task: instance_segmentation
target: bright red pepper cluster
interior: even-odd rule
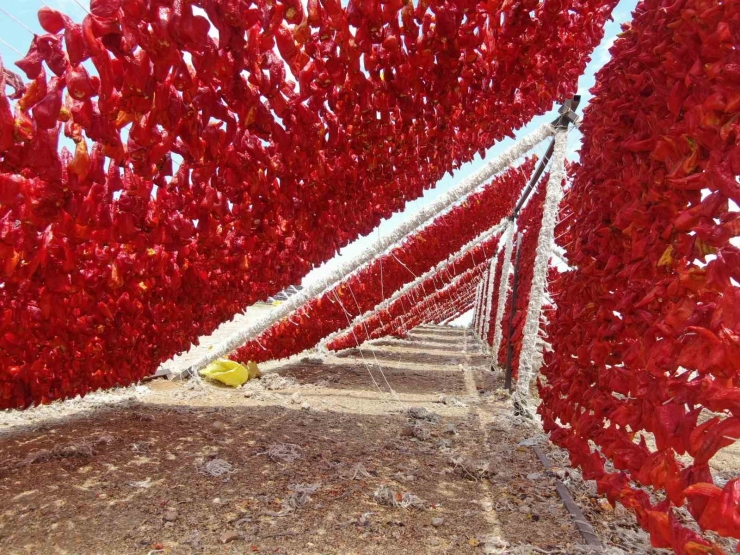
[[[0,408],[27,405],[137,380],[247,306],[292,284],[360,234],[364,234],[442,177],[572,92],[616,0],[553,0],[510,3],[438,0],[420,2],[353,0],[344,9],[338,0],[309,0],[307,12],[299,0],[91,0],[89,14],[80,25],[54,9],[41,8],[38,19],[46,33],[35,37],[28,55],[17,63],[31,82],[8,99],[0,81],[0,351],[4,362],[0,376]],[[57,150],[61,131],[77,144],[73,153]]]
[[[471,309],[475,300],[471,296],[467,301],[456,303],[450,307],[446,314],[442,317],[437,318],[431,323],[440,324],[448,323],[460,317]]]
[[[421,312],[409,322],[410,328],[403,327],[398,335],[400,337],[405,337],[411,329],[424,323],[439,324],[446,320],[450,319],[467,311],[472,307],[475,297],[475,287],[477,283],[473,282],[469,287],[461,287],[455,294],[451,293],[447,296],[438,298],[432,302],[425,312]]]
[[[487,336],[485,339],[492,348],[495,331],[495,320],[499,296],[499,293],[503,269],[505,251],[505,247],[502,247],[497,254],[497,259],[494,274],[494,280],[491,289],[491,305],[489,320],[489,327]]]
[[[397,337],[406,337],[412,329],[424,323],[439,323],[452,316],[468,310],[474,301],[476,294],[476,287],[487,266],[488,262],[484,261],[462,273],[460,279],[452,285],[444,289],[432,293],[414,305],[412,309],[389,321],[384,325],[374,330],[370,335],[372,340],[390,335]],[[356,341],[345,346],[357,346]]]
[[[257,338],[235,352],[234,359],[244,361],[259,361],[290,356],[312,347],[329,334],[348,326],[356,316],[372,309],[400,288],[454,253],[482,232],[490,228],[511,212],[534,166],[534,159],[529,159],[518,167],[510,169],[495,178],[480,191],[469,196],[465,201],[438,217],[430,224],[406,239],[389,253],[381,256],[320,297],[312,300],[293,314],[272,326]]]
[[[519,265],[517,272],[517,289],[516,308],[513,320],[513,331],[511,338],[513,348],[512,367],[512,375],[515,379],[518,375],[519,355],[521,348],[522,334],[528,309],[533,271],[533,267],[541,224],[546,188],[547,175],[540,182],[536,191],[517,219],[517,232],[521,234]],[[511,307],[513,288],[509,288],[503,316],[501,323],[502,329],[502,339],[497,357],[498,365],[503,368],[506,364],[508,353]],[[512,269],[515,265],[517,257],[516,241],[512,254]],[[498,289],[493,289],[496,293],[494,301],[498,299]],[[489,336],[493,339],[493,333],[489,328]],[[491,309],[493,319],[495,316],[495,309]],[[490,327],[494,327],[492,322]]]
[[[573,186],[565,196],[564,223],[559,231],[572,269],[552,283],[557,311],[548,329],[554,351],[546,357],[539,410],[553,441],[569,450],[571,458],[611,501],[632,509],[656,547],[670,547],[678,554],[723,553],[722,549],[681,523],[673,507],[685,506],[702,530],[713,530],[720,535],[740,539],[740,480],[715,485],[709,464],[718,451],[740,438],[740,388],[734,383],[740,376],[740,211],[740,3],[703,0],[647,0],[639,5],[633,22],[612,47],[613,60],[598,74],[595,96],[584,117],[581,165],[575,169]]]
[[[390,323],[400,321],[413,311],[420,301],[434,294],[452,281],[456,277],[486,261],[496,249],[500,239],[499,235],[481,242],[462,257],[446,267],[443,271],[435,273],[390,303],[385,309],[358,323],[326,345],[331,350],[339,350],[355,346],[371,338],[381,337],[386,330],[385,326],[390,324],[393,333],[399,328]]]

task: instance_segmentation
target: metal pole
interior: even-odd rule
[[[555,141],[553,136],[546,152],[539,162],[520,198],[511,216],[512,219],[516,218],[523,205],[539,179],[548,163],[554,151]],[[576,94],[573,98],[566,100],[559,110],[559,116],[552,122],[556,127],[567,129],[571,123],[576,124],[578,119],[575,112],[579,105],[581,96]]]
[[[512,214],[512,218],[516,218],[518,214],[543,172],[551,157],[554,150],[554,139],[552,139],[544,156],[540,159],[538,164],[522,194]]]
[[[521,248],[522,231],[517,234],[516,251],[517,251],[513,277],[509,329],[507,340],[507,356],[505,376],[505,388],[511,391],[512,387],[512,376],[513,344],[512,337],[514,326],[514,319],[516,312],[516,307],[519,271],[521,256]]]

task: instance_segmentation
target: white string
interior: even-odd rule
[[[488,342],[488,338],[490,327],[490,323],[492,315],[493,289],[495,284],[495,275],[497,267],[498,257],[498,248],[494,249],[489,268],[489,282],[488,286],[489,292],[486,299],[486,303],[483,335],[482,337],[484,346],[487,350],[489,347]]]
[[[476,328],[474,332],[475,337],[480,340],[481,338],[481,334],[483,315],[483,309],[485,290],[485,273],[479,283],[479,295],[477,299],[478,312]]]
[[[488,348],[488,338],[490,327],[493,293],[493,288],[495,284],[495,275],[497,267],[498,257],[498,250],[496,247],[492,256],[489,271],[489,279],[488,288],[489,292],[486,299],[486,307],[484,320],[483,339],[484,348]]]
[[[391,254],[395,260],[414,276],[415,280],[414,281],[418,280],[418,276],[412,271],[408,267],[408,266],[404,263],[393,253],[391,253]],[[427,293],[424,287],[423,280],[421,283],[422,291],[421,295],[426,297]],[[419,295],[418,291],[415,295]]]
[[[439,296],[437,294],[437,290],[435,286],[434,292],[430,294],[427,293],[424,284],[424,279],[420,283],[423,295],[424,295],[431,299],[432,306],[431,308],[435,314],[438,314],[444,310],[444,308],[438,300]],[[437,321],[437,317],[435,315],[434,319],[435,323]]]
[[[4,40],[5,39],[0,38],[0,42],[20,56],[23,57],[24,55],[18,50],[10,44]]]
[[[5,8],[0,7],[0,11],[4,13],[7,16],[14,21],[24,29],[30,33],[34,36],[37,34],[33,31],[23,23],[10,13],[4,9]]]
[[[77,5],[81,8],[88,14],[90,14],[90,11],[78,0],[74,0]]]
[[[383,267],[383,261],[382,257],[379,258],[381,285],[381,297],[385,299],[384,290]],[[378,239],[379,241],[381,236],[380,231],[380,227],[379,225],[377,229],[378,233]]]
[[[384,393],[379,386],[373,375],[369,365],[367,363],[358,338],[355,334],[353,334],[355,339],[356,344],[364,365],[367,371],[370,376],[373,383],[380,394],[382,400],[386,401],[387,400]],[[335,291],[332,291],[337,301],[344,312],[349,322],[349,314]]]
[[[378,360],[374,350],[372,350],[373,357],[383,378],[390,391],[399,403],[403,404],[398,396],[396,392],[390,384],[383,370],[382,366]],[[358,313],[360,310],[359,303],[358,303],[350,284],[348,283],[347,285],[355,303]],[[365,327],[366,337],[370,338],[369,337],[369,331],[365,323]],[[346,311],[344,312],[349,322],[348,315]],[[358,342],[358,348],[361,352],[361,348]],[[357,340],[356,335],[355,338]]]
[[[477,326],[478,314],[478,291],[476,291],[476,296],[474,301],[473,320],[472,318],[471,328],[473,332],[473,333]]]
[[[490,293],[489,289],[490,273],[490,264],[489,267],[484,273],[481,279],[483,296],[481,300],[481,319],[479,329],[479,336],[482,342],[484,337],[483,333],[485,325],[486,315],[486,309],[487,299]]]
[[[400,260],[394,253],[390,253],[396,261],[400,264],[410,273],[416,278],[418,277],[414,272],[410,270],[407,265]]]
[[[475,325],[473,329],[473,333],[476,339],[480,339],[479,329],[480,329],[482,317],[481,311],[483,294],[483,282],[482,278],[478,284],[476,292],[476,298],[475,302],[476,310],[476,314]]]

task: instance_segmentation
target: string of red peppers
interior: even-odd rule
[[[474,297],[471,292],[468,296],[462,295],[448,303],[439,309],[436,313],[429,317],[424,319],[421,323],[440,324],[446,320],[453,319],[467,311],[471,308],[474,301]]]
[[[553,440],[570,451],[571,462],[580,466],[586,479],[595,479],[601,493],[633,510],[656,547],[670,547],[680,554],[723,553],[721,548],[680,522],[675,507],[686,507],[700,529],[740,539],[740,479],[715,484],[709,464],[718,451],[740,438],[740,390],[735,383],[740,371],[740,211],[740,145],[740,3],[702,0],[647,0],[638,6],[634,20],[611,49],[613,60],[598,74],[594,98],[584,117],[581,161],[564,201],[565,222],[558,232],[573,270],[560,275],[552,285],[557,311],[548,329],[554,351],[546,356],[539,411]]]
[[[501,248],[498,253],[491,293],[491,308],[488,334],[485,339],[490,346],[493,347],[493,342],[495,330],[495,320],[500,290],[504,262],[505,248]]]
[[[530,294],[535,254],[537,246],[543,211],[543,205],[545,197],[547,174],[539,183],[536,191],[522,211],[517,219],[517,231],[522,233],[519,249],[520,249],[516,306],[513,322],[513,331],[510,338],[513,343],[512,376],[516,380],[519,365],[518,361],[521,348],[522,334],[526,317]],[[510,288],[506,301],[502,323],[502,339],[497,358],[500,367],[504,367],[506,363],[508,350],[510,325],[512,291]],[[512,270],[517,258],[516,247],[512,253]]]
[[[499,242],[499,236],[488,239],[477,245],[461,258],[423,281],[390,303],[387,307],[368,318],[356,324],[327,344],[328,349],[339,350],[355,346],[371,337],[372,332],[394,319],[407,313],[409,306],[413,307],[421,300],[437,291],[452,281],[456,277],[485,260],[494,252]]]
[[[425,323],[430,323],[437,324],[453,315],[458,313],[465,308],[469,308],[474,301],[474,296],[475,290],[473,285],[467,289],[467,294],[464,290],[456,293],[448,299],[437,299],[429,308],[426,313],[421,315],[418,320],[414,321],[410,327],[402,329],[405,335],[414,328]]]
[[[373,339],[383,337],[387,335],[394,335],[398,337],[405,337],[412,329],[421,324],[433,322],[438,318],[443,318],[470,300],[474,301],[477,283],[485,271],[487,264],[482,263],[464,272],[450,285],[443,289],[426,296],[421,302],[416,304],[407,316],[396,318],[384,327],[377,330],[371,335]]]
[[[310,269],[433,185],[437,180],[576,89],[576,81],[598,41],[615,0],[553,0],[504,3],[463,0],[401,1],[353,0],[344,9],[338,0],[309,0],[307,11],[298,0],[93,0],[81,25],[51,8],[40,9],[39,21],[46,34],[36,36],[27,56],[17,63],[31,82],[9,98],[0,82],[0,330],[0,407],[24,406],[137,380],[247,306],[299,281]],[[57,148],[61,132],[76,143],[74,154]]]
[[[444,318],[441,317],[432,322],[438,325],[448,323],[460,317],[472,308],[473,301],[471,300],[469,301],[460,303],[449,311]]]
[[[406,337],[409,331],[421,324],[443,319],[459,311],[462,307],[467,306],[474,301],[476,288],[479,280],[489,263],[485,261],[464,272],[455,283],[440,291],[435,292],[429,295],[420,302],[416,303],[412,310],[400,315],[372,332],[370,338],[375,339],[391,335],[398,337]]]
[[[457,293],[458,296],[451,298],[428,310],[419,317],[413,320],[409,327],[402,326],[397,332],[391,332],[391,334],[400,338],[408,336],[408,332],[415,327],[426,323],[437,324],[447,319],[453,315],[458,314],[467,310],[471,307],[474,301],[474,289],[469,289],[467,294],[464,292]]]
[[[358,315],[372,309],[399,289],[443,260],[481,233],[494,225],[511,212],[534,166],[535,160],[531,158],[518,167],[510,169],[496,177],[486,186],[405,240],[390,252],[380,256],[347,279],[321,296],[312,300],[290,316],[275,324],[257,338],[236,351],[232,358],[241,361],[259,361],[290,356],[312,347],[329,334],[346,327]]]

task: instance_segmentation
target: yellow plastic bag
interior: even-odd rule
[[[204,377],[218,381],[230,387],[237,387],[245,383],[250,379],[258,378],[262,375],[256,363],[251,361],[245,366],[237,362],[222,358],[210,364],[204,369],[199,372]]]

